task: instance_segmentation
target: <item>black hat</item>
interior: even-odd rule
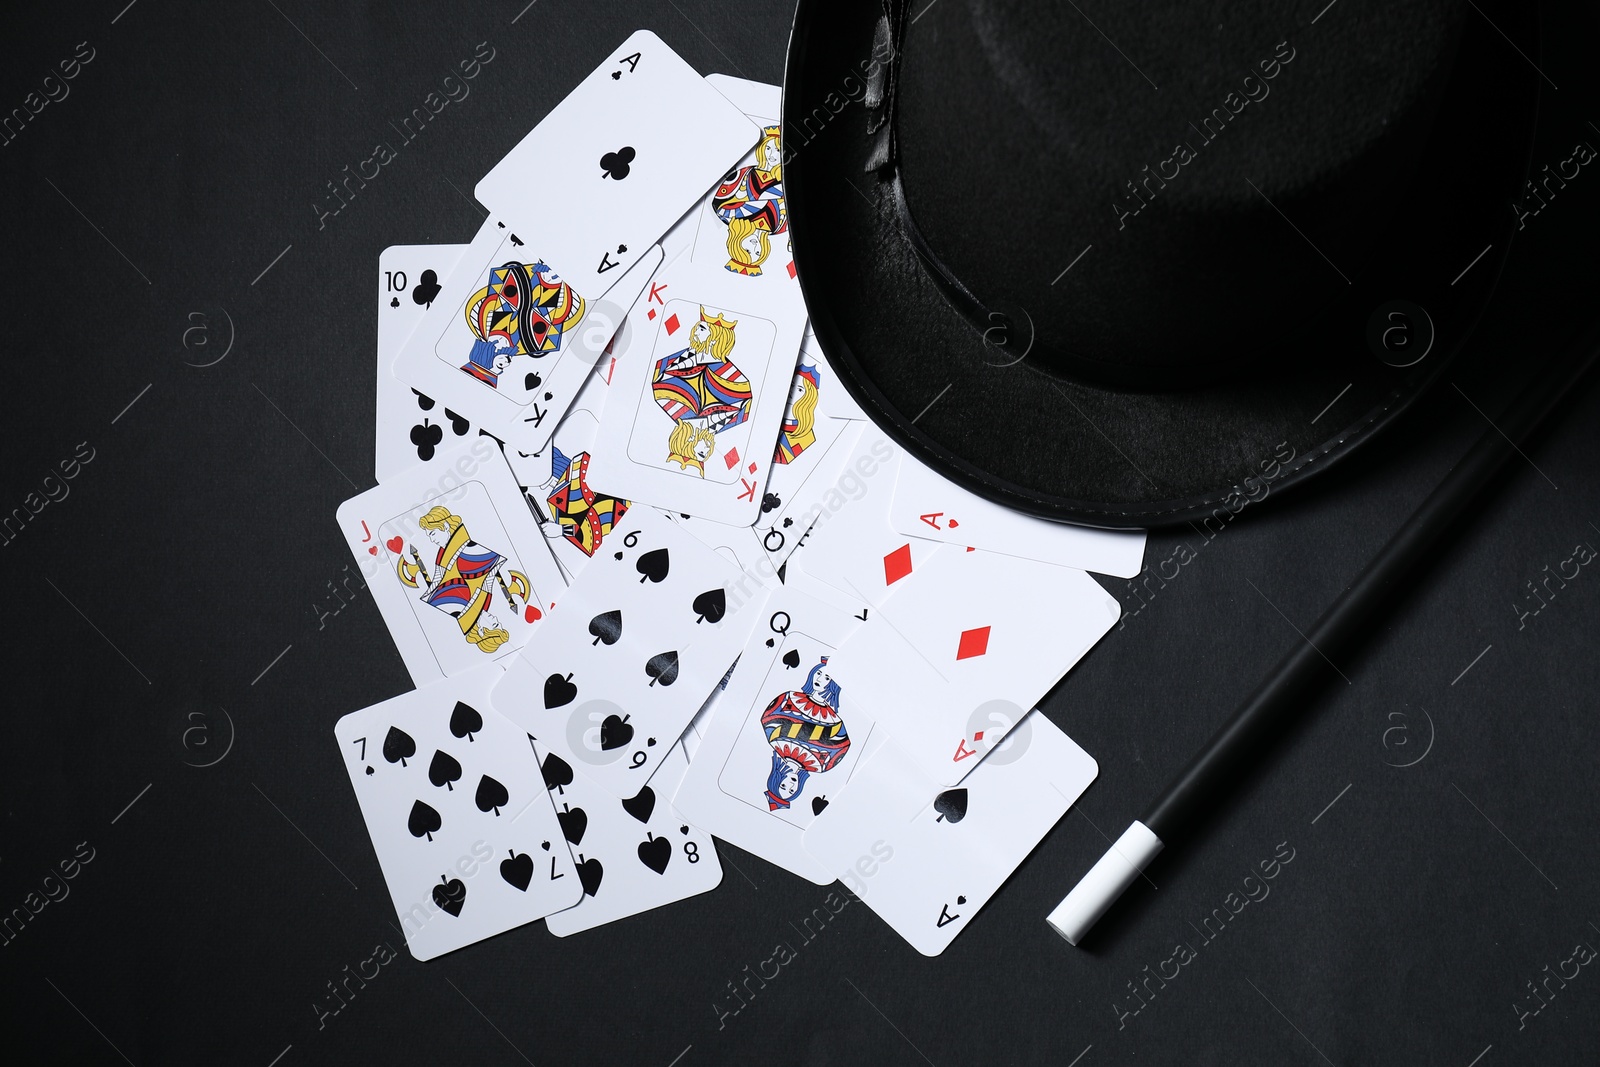
[[[968,489],[1032,514],[1105,526],[1157,526],[1199,518],[1302,481],[1375,436],[1436,377],[1467,337],[1492,292],[1518,220],[1512,207],[1526,174],[1538,91],[1534,6],[1488,0],[1338,0],[1308,14],[1261,0],[1092,5],[1001,0],[799,0],[783,100],[785,187],[796,266],[820,346],[857,401],[909,451]]]

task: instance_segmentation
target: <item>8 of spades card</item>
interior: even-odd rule
[[[735,610],[727,590],[735,573],[721,557],[652,509],[642,509],[628,533],[582,571],[538,636],[512,663],[494,693],[495,706],[534,736],[541,745],[581,768],[592,781],[620,797],[632,796],[648,781],[742,647],[750,616]]]
[[[682,746],[674,744],[653,779],[630,798],[619,798],[591,783],[583,772],[575,772],[570,783],[553,789],[564,828],[577,839],[568,842],[575,853],[584,894],[577,906],[547,917],[546,926],[554,936],[567,936],[709,891],[721,883],[722,871],[711,836],[683,821],[668,803],[689,763]]]
[[[449,678],[343,717],[334,731],[410,952],[424,961],[577,904],[582,895],[580,881],[546,789],[540,781],[538,760],[524,733],[490,708],[489,691],[502,672],[490,662],[470,672]]]
[[[442,289],[441,279],[447,278],[468,245],[397,245],[384,249],[379,258],[377,321],[377,372],[375,476],[382,483],[411,466],[433,463],[449,445],[477,432],[466,417],[402,382],[391,373],[395,359]]]
[[[434,464],[416,466],[340,505],[336,517],[413,680],[420,685],[514,653],[530,636],[565,585],[497,444],[489,438],[477,435],[444,452]]]
[[[758,141],[759,129],[650,31],[640,30],[628,38],[480,180],[475,190],[479,202],[524,234],[579,292],[601,295]]]

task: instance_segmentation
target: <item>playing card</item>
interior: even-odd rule
[[[876,608],[901,589],[919,583],[924,568],[942,551],[959,552],[922,537],[908,537],[896,530],[889,521],[896,471],[904,454],[875,426],[867,424],[835,479],[813,507],[817,515],[792,563],[812,576]]]
[[[1144,531],[1112,531],[1040,519],[1001,506],[964,490],[908,455],[900,462],[890,514],[891,524],[899,533],[1127,578],[1137,575],[1142,567],[1145,538]]]
[[[768,560],[753,529],[749,527],[729,525],[676,513],[667,513],[668,518],[733,565],[740,575],[729,584],[730,605],[741,605],[761,590],[775,588],[782,584],[776,569]]]
[[[715,697],[709,722],[690,767],[673,798],[673,806],[693,825],[816,884],[827,885],[835,876],[804,851],[801,836],[811,803],[831,790],[830,778],[849,775],[856,756],[849,750],[871,732],[851,717],[855,702],[848,689],[817,672],[822,648],[841,641],[849,621],[829,605],[782,589],[767,600],[725,691]],[[803,722],[798,709],[813,711],[820,734],[814,741],[802,725],[795,740],[816,753],[792,760],[796,767],[809,758],[805,786],[786,762],[770,786],[780,754],[767,740],[768,725],[784,734],[780,721],[794,707],[793,725]],[[762,724],[766,689],[775,689],[766,699],[777,698],[770,724]],[[774,688],[773,673],[794,675],[782,690]],[[769,787],[779,802],[774,808],[765,796]]]
[[[531,454],[541,451],[613,338],[625,314],[660,261],[660,249],[646,246],[634,267],[603,295],[584,292],[555,272],[528,240],[499,219],[489,218],[461,256],[394,363],[393,372],[401,380],[514,447]]]
[[[821,421],[830,425],[819,434],[819,447],[822,434],[831,434],[831,441],[810,465],[809,473],[780,474],[780,468],[775,465],[763,506],[776,496],[775,508],[764,512],[755,528],[764,551],[774,566],[781,566],[806,543],[818,519],[831,510],[842,508],[847,500],[843,487],[855,488],[857,475],[841,483],[841,477],[856,457],[855,450],[863,435],[871,427],[868,423],[830,418]]]
[[[641,30],[633,34],[511,150],[475,187],[478,200],[528,237],[579,292],[600,295],[682,216],[686,206],[706,192],[758,139],[759,129],[650,31]]]
[[[956,788],[944,788],[924,773],[895,737],[877,746],[830,812],[803,835],[806,850],[923,955],[939,955],[969,923],[1097,776],[1096,762],[1037,710],[1024,717],[1007,742],[994,751]]]
[[[512,662],[494,694],[495,707],[533,735],[542,746],[581,768],[594,782],[619,797],[633,796],[650,778],[742,647],[752,616],[729,610],[728,584],[736,574],[720,556],[652,509],[641,509],[631,530],[578,575],[533,643]]]
[[[830,450],[837,445],[851,424],[828,417],[821,397],[825,380],[823,367],[802,355],[794,375],[767,484],[762,496],[761,513],[755,527],[759,540],[769,540],[766,535],[790,515],[790,501],[805,497],[804,486],[823,463]],[[778,547],[766,553],[779,566],[788,556],[781,545],[788,541],[780,528],[778,537],[771,539]],[[827,382],[830,392],[838,387],[831,382]]]
[[[945,546],[924,565],[920,579],[876,606],[840,649],[835,660],[839,675],[852,677],[860,700],[930,779],[947,786],[959,782],[1120,617],[1120,605],[1084,572],[1014,557]]]
[[[432,463],[450,444],[477,432],[468,419],[400,381],[390,372],[397,355],[441,290],[441,279],[448,277],[467,245],[394,245],[382,251],[379,260],[377,326],[377,383],[375,477],[382,483],[410,466]]]
[[[747,667],[730,687],[727,698],[731,706],[743,709],[742,718],[717,780],[724,793],[791,826],[804,829],[829,806],[829,796],[847,785],[871,736],[874,724],[870,705],[864,705],[853,692],[853,678],[839,675],[830,660],[860,621],[819,601],[784,591],[769,597],[767,634],[758,628],[740,657]]]
[[[552,794],[570,848],[578,857],[577,870],[584,893],[578,905],[547,917],[546,926],[559,938],[709,891],[721,883],[722,871],[711,836],[678,818],[669,801],[689,763],[680,745],[673,744],[652,782],[641,786],[637,794],[623,800],[595,785],[579,770],[568,784],[552,786]]]
[[[661,271],[629,315],[629,348],[616,350],[618,365],[593,452],[592,477],[632,500],[733,525],[751,526],[758,516],[792,382],[805,318],[803,306],[784,295],[759,291],[742,284],[746,279],[722,269],[708,270],[682,259]]]
[[[342,503],[336,517],[411,676],[419,686],[514,653],[528,638],[565,585],[497,445],[489,437],[475,436],[440,454],[434,463],[408,468],[387,482]]]
[[[706,79],[761,127],[761,138],[750,152],[712,188],[696,212],[693,238],[687,253],[697,265],[721,268],[796,301],[801,301],[788,231],[788,219],[783,184],[780,87],[714,75]]]
[[[491,663],[342,717],[334,731],[412,956],[424,961],[574,905],[584,893],[526,735],[489,707],[489,691],[502,672],[497,664]]]

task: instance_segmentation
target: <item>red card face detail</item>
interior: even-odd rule
[[[956,656],[957,661],[985,655],[987,651],[991,627],[986,625],[981,627],[963,631],[960,636]]]
[[[885,585],[891,585],[912,573],[913,565],[910,545],[907,543],[884,557]]]

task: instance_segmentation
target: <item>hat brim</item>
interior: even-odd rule
[[[904,234],[891,183],[867,172],[866,111],[851,93],[871,52],[879,5],[839,0],[800,0],[789,50],[783,103],[785,192],[795,264],[819,345],[853,397],[902,447],[959,485],[999,503],[1040,517],[1114,528],[1152,527],[1197,521],[1302,483],[1371,440],[1435,380],[1463,344],[1490,298],[1513,237],[1515,217],[1508,208],[1527,172],[1539,81],[1482,19],[1468,21],[1447,91],[1412,183],[1401,195],[1381,255],[1365,265],[1345,298],[1306,331],[1331,340],[1337,359],[1278,359],[1235,381],[1196,389],[1158,392],[1109,387],[1044,370],[1025,355],[1031,335],[1025,309],[1010,309],[1004,337],[986,337],[946,301]],[[1398,300],[1423,313],[1407,326],[1428,354],[1409,366],[1397,367],[1377,357],[1366,342],[1375,315]],[[1511,8],[1497,26],[1519,40],[1534,35],[1534,12]],[[1238,339],[1196,338],[1196,344],[1253,343],[1249,322],[1240,322]]]

